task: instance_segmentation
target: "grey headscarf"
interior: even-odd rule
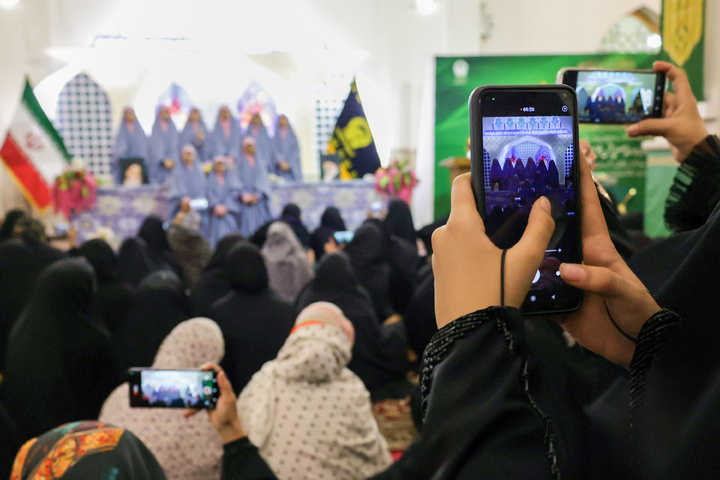
[[[297,237],[290,226],[283,222],[273,222],[268,231],[267,239],[262,249],[262,253],[265,260],[268,272],[270,287],[282,298],[293,303],[301,290],[313,277],[314,273],[304,250]]]

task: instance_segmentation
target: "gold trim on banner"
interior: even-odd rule
[[[701,39],[703,32],[703,12],[704,0],[663,0],[663,48],[668,54],[673,62],[680,66],[684,65]]]

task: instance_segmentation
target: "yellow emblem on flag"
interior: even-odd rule
[[[684,65],[701,39],[703,32],[703,20],[704,0],[663,0],[663,48],[668,54],[673,62],[680,66]]]

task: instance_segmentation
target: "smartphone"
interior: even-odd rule
[[[190,208],[196,211],[203,211],[207,209],[209,205],[208,199],[204,198],[197,198],[195,199],[191,199],[189,203]]]
[[[138,408],[156,408],[213,409],[217,403],[219,395],[219,389],[217,383],[217,372],[212,370],[205,371],[194,369],[168,370],[145,368],[131,368],[129,372],[129,386],[130,406]]]
[[[335,240],[338,245],[349,243],[354,237],[354,231],[337,231],[332,234]]]
[[[557,82],[570,86],[576,91],[579,109],[579,122],[584,123],[617,124],[635,123],[647,118],[658,118],[662,117],[663,100],[666,84],[665,73],[651,70],[616,70],[565,68],[558,72]]]
[[[581,291],[565,283],[560,276],[559,267],[562,262],[580,263],[582,258],[579,199],[578,131],[577,100],[573,89],[564,85],[538,85],[534,86],[486,86],[475,89],[470,97],[469,104],[471,135],[471,179],[477,208],[484,221],[487,235],[499,248],[506,249],[511,247],[522,237],[533,202],[542,195],[549,199],[555,224],[555,231],[546,250],[545,257],[532,282],[531,287],[521,307],[523,314],[553,314],[573,311],[581,305],[583,295]]]

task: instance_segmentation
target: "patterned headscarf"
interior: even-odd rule
[[[25,443],[16,456],[10,480],[33,480],[56,479],[73,480],[87,479],[110,480],[118,478],[129,478],[141,480],[157,480],[166,478],[164,471],[150,451],[132,432],[108,424],[87,421],[63,425]]]
[[[314,478],[350,479],[367,478],[385,469],[391,462],[386,443],[372,415],[369,394],[361,380],[347,368],[351,355],[353,334],[350,323],[336,306],[326,303],[314,303],[305,308],[298,317],[295,327],[278,354],[276,359],[266,363],[242,392],[238,401],[238,410],[242,424],[251,442],[259,448],[261,455],[279,478],[299,478],[310,472]]]

